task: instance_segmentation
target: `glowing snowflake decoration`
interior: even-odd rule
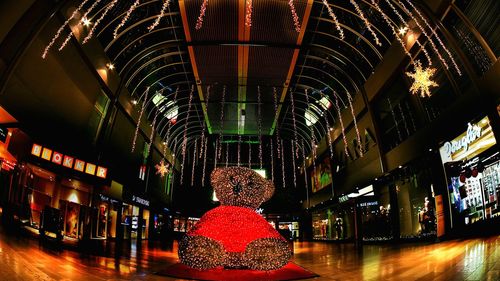
[[[169,163],[165,164],[165,162],[163,160],[159,162],[161,163],[155,165],[156,170],[156,174],[160,174],[161,177],[163,177],[170,172],[169,167]]]
[[[418,94],[419,91],[422,97],[431,96],[430,89],[432,87],[436,87],[439,85],[431,79],[434,74],[436,70],[435,68],[431,68],[427,67],[428,68],[423,69],[420,61],[415,61],[415,73],[406,72],[406,74],[414,80],[410,90],[412,94]]]

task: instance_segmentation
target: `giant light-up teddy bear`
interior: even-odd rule
[[[262,203],[270,199],[274,192],[274,186],[271,181],[265,179],[253,170],[242,167],[216,168],[211,175],[211,183],[222,205],[207,212],[194,227],[179,243],[179,256],[181,263],[196,269],[210,269],[219,267],[230,268],[245,268],[257,270],[272,270],[281,268],[289,262],[291,255],[291,251],[286,240],[261,216],[255,211]]]

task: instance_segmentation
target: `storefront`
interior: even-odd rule
[[[500,216],[498,195],[500,191],[500,156],[495,137],[488,116],[479,120],[471,121],[467,126],[467,130],[454,139],[444,143],[440,150],[440,154],[447,178],[448,188],[448,194],[451,206],[450,211],[453,221],[452,228],[464,225],[468,225],[483,221],[487,221]]]
[[[333,205],[326,209],[316,211],[312,213],[313,235],[313,239],[318,240],[351,240],[354,236],[354,212],[350,202],[343,202]]]
[[[150,201],[142,197],[134,195],[131,195],[130,200],[125,200],[122,206],[121,219],[121,223],[123,227],[123,239],[143,239],[141,240],[149,239],[149,235],[150,219],[152,218],[150,208]]]

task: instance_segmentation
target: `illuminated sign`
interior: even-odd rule
[[[440,153],[443,163],[455,161],[459,161],[465,159],[469,159],[476,156],[482,152],[496,144],[496,140],[493,133],[488,117],[486,117],[474,124],[468,123],[467,130],[459,136],[452,140],[445,143],[440,149]]]
[[[91,163],[88,163],[82,160],[76,159],[73,157],[68,156],[37,144],[33,144],[31,152],[32,155],[50,161],[55,164],[61,165],[67,168],[73,169],[82,172],[102,178],[106,178],[107,174],[107,168],[102,167]]]
[[[132,196],[132,201],[140,204],[145,206],[149,206],[150,205],[150,201],[137,196],[132,195],[134,196]]]

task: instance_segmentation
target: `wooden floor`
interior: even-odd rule
[[[430,244],[394,245],[366,245],[359,251],[351,244],[333,244],[317,242],[295,242],[294,262],[320,275],[316,280],[471,280],[500,280],[500,236],[487,238],[458,241],[459,240]],[[175,280],[154,274],[159,270],[177,261],[177,247],[175,243],[169,247],[158,245],[137,247],[133,245],[124,252],[126,257],[114,258],[114,250],[104,249],[98,255],[78,253],[74,251],[60,250],[40,245],[35,239],[8,235],[0,231],[0,280]]]

